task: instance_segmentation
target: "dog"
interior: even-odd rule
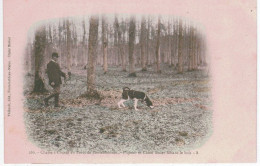
[[[147,95],[143,92],[138,91],[130,90],[130,88],[126,87],[123,88],[122,98],[118,103],[118,107],[121,108],[122,108],[121,105],[124,107],[125,107],[124,102],[131,99],[134,100],[134,106],[135,110],[138,110],[137,107],[138,100],[141,100],[141,102],[146,102],[146,105],[151,108],[155,108],[154,107],[151,101]]]

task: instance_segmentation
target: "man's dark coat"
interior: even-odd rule
[[[53,81],[56,84],[53,86],[60,86],[58,85],[62,84],[61,77],[62,76],[65,78],[66,77],[64,72],[61,71],[59,64],[53,61],[50,61],[47,65],[47,72],[49,80],[49,82],[50,86]]]

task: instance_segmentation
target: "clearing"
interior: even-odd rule
[[[24,115],[28,138],[42,149],[63,152],[98,153],[125,153],[152,152],[159,153],[174,152],[180,150],[191,150],[202,145],[212,133],[212,124],[211,91],[210,78],[202,70],[187,72],[180,74],[165,66],[160,74],[154,73],[150,67],[146,73],[137,68],[137,77],[127,77],[128,73],[120,71],[122,68],[110,67],[108,73],[104,75],[101,67],[97,67],[96,72],[96,87],[103,97],[103,101],[85,99],[87,98],[78,97],[86,92],[86,70],[74,69],[72,77],[67,83],[62,85],[60,99],[61,108],[54,108],[51,100],[50,107],[44,107],[43,100],[47,94],[43,95],[30,94],[33,87],[33,76],[25,75],[25,86],[24,91],[25,99],[24,103],[25,111]],[[132,89],[145,92],[151,99],[155,108],[151,109],[139,102],[138,105],[138,112],[134,110],[132,101],[125,102],[126,108],[121,109],[117,108],[117,102],[120,100],[123,87],[128,87]],[[46,89],[52,90],[47,84]]]

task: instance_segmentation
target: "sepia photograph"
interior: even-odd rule
[[[192,20],[171,16],[156,16],[122,15],[116,14],[112,15],[94,15],[75,18],[64,18],[40,22],[33,26],[28,33],[28,42],[26,46],[24,66],[24,94],[25,98],[24,105],[25,110],[24,115],[28,138],[36,145],[44,149],[65,152],[71,151],[76,152],[99,153],[172,153],[182,150],[190,150],[203,144],[211,134],[212,130],[211,88],[210,69],[207,54],[207,45],[204,38],[203,27]]]

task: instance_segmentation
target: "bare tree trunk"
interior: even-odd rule
[[[108,64],[111,64],[109,65],[113,64],[113,46],[112,46],[108,44],[108,57],[110,57],[108,60]],[[108,43],[112,43],[113,37],[111,25],[108,25],[108,30],[107,28],[108,32],[107,35]]]
[[[192,32],[192,43],[191,44],[192,48],[191,55],[192,53],[191,57],[192,56],[191,60],[192,66],[192,70],[196,69],[195,68],[195,31],[193,27]]]
[[[49,34],[48,32],[49,36],[49,39],[50,43],[53,43],[53,39],[52,34],[51,25],[49,25],[49,32],[48,30]]]
[[[198,36],[197,50],[197,67],[199,67],[200,66],[202,61],[201,54],[201,38],[202,37]]]
[[[175,55],[177,52],[177,44],[178,40],[177,37],[178,39],[177,30],[177,26],[175,20],[173,23],[173,38],[172,42],[173,40],[172,44],[171,59],[171,65],[174,66],[175,65],[174,58],[175,60]]]
[[[31,71],[32,73],[35,72],[35,44],[33,43],[31,47]]]
[[[102,44],[103,60],[103,64],[104,74],[106,74],[108,70],[108,66],[107,57],[108,53],[107,48],[108,44],[107,37],[107,25],[106,21],[105,16],[102,16]]]
[[[25,61],[26,68],[25,68],[27,73],[30,74],[31,74],[32,64],[32,52],[31,43],[29,42],[26,47],[26,63]]]
[[[148,21],[147,25],[148,23],[147,27],[148,25],[147,30],[147,34],[146,43],[147,41],[146,46],[147,50],[146,51],[146,66],[150,65],[150,50],[149,45],[150,47],[149,43],[150,37],[150,17],[148,17]]]
[[[95,69],[97,53],[97,48],[98,42],[97,44],[98,36],[98,30],[99,20],[98,16],[91,16],[90,20],[89,35],[89,42],[88,55],[87,74],[87,94],[92,97],[94,97],[97,95],[97,91],[95,89]]]
[[[62,47],[61,49],[62,45],[62,37],[61,32],[62,34],[62,28],[60,24],[60,20],[59,19],[58,30],[58,54],[61,55],[62,55]],[[62,62],[61,58],[62,59],[60,56],[59,60],[59,64],[61,67],[61,60]]]
[[[187,40],[187,34],[186,30],[187,32],[186,22],[183,26],[183,40],[182,44],[183,42],[182,48],[183,52],[182,50],[183,60],[183,70],[185,70],[185,66],[187,66],[188,59],[187,52],[187,45],[188,47]]]
[[[197,52],[198,46],[197,48],[198,42],[198,38],[197,34],[193,35],[195,36],[194,41],[194,70],[197,70],[197,63],[198,65],[197,56],[198,56]]]
[[[122,34],[123,36],[121,40],[121,47],[120,45],[122,60],[122,70],[126,72],[126,58],[125,47],[124,49],[125,45],[125,36],[126,26],[125,22],[122,21],[121,26],[122,26],[121,30],[122,28]]]
[[[122,37],[122,33],[124,30],[124,26],[122,22],[121,24],[121,28],[119,25],[118,21],[116,21],[116,26],[118,34],[118,44],[119,56],[121,57],[122,67],[123,71],[126,71],[125,59],[124,52]]]
[[[141,36],[140,34],[141,38],[141,42],[140,40],[141,44],[140,42],[141,46],[141,61],[142,71],[147,71],[146,64],[145,49],[145,25],[146,27],[145,19],[146,18],[142,17],[141,26]]]
[[[170,67],[171,65],[171,29],[170,20],[168,20],[168,55],[167,58],[168,56],[167,60]]]
[[[114,25],[114,53],[115,59],[114,57],[116,67],[118,64],[119,66],[120,60],[119,54],[118,43],[118,28],[119,28],[117,16],[115,16]]]
[[[76,53],[77,47],[77,42],[76,37],[77,39],[75,31],[75,26],[71,21],[71,26],[72,24],[71,29],[71,47],[72,61],[72,66],[77,66],[77,57]]]
[[[45,50],[47,55],[53,54],[52,53],[54,50],[54,45],[52,31],[51,25],[49,25],[47,30],[46,33],[46,44],[45,48],[46,46]],[[48,61],[50,60],[50,56],[46,56],[48,57],[44,58]]]
[[[189,38],[189,55],[188,53],[189,57],[189,64],[188,69],[189,71],[193,69],[193,65],[191,64],[193,64],[193,60],[192,47],[193,33],[193,27],[190,27],[190,31],[189,29],[190,33]]]
[[[86,29],[85,21],[84,19],[82,23],[83,29],[83,33],[82,46],[82,50],[83,62],[82,62],[84,66],[85,66],[87,62],[86,58],[87,60],[87,50],[86,52],[87,48],[87,44]]]
[[[160,33],[161,25],[160,27],[161,21],[159,16],[158,21],[158,27],[157,36],[156,51],[156,67],[157,73],[161,73],[160,64],[161,63],[160,56]]]
[[[182,43],[183,45],[182,40],[183,36],[182,35],[183,31],[182,33],[182,20],[179,20],[179,32],[178,37],[179,35],[178,46],[178,71],[179,73],[183,73],[183,62],[182,47]]]
[[[71,58],[72,60],[71,49],[71,33],[70,26],[71,22],[70,24],[69,20],[66,21],[67,38],[66,42],[67,50],[67,66],[68,72],[71,72],[71,65],[72,61]]]
[[[130,19],[129,32],[129,72],[130,72],[129,76],[136,76],[135,72],[135,68],[134,53],[135,36],[136,27],[135,22],[135,17],[131,17]]]
[[[33,92],[40,93],[46,92],[47,91],[45,88],[43,79],[44,77],[44,66],[43,68],[44,62],[44,55],[46,47],[46,31],[45,27],[42,27],[36,32],[35,37],[34,48],[35,66],[35,72],[34,87]]]

